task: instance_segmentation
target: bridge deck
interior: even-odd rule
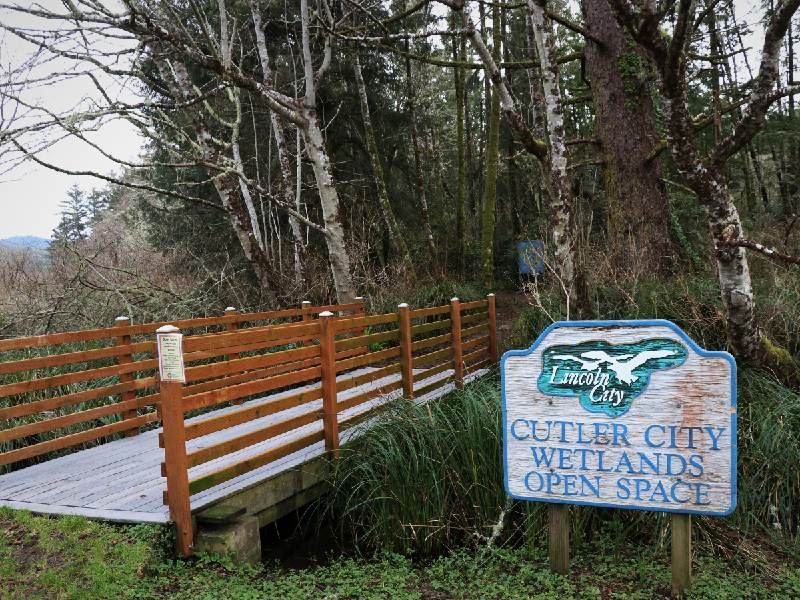
[[[158,445],[159,428],[133,437],[121,439],[67,455],[0,476],[0,506],[29,510],[40,513],[77,515],[120,522],[148,522],[163,523],[169,521],[169,508],[162,503],[167,480],[159,474],[164,451]],[[191,506],[193,511],[209,506],[239,491],[254,485],[276,474],[293,468],[323,454],[324,444],[320,442],[191,497]],[[187,442],[187,452],[239,436],[302,412],[319,409],[322,404],[319,400]],[[190,469],[190,478],[212,471],[287,442],[298,436],[323,429],[319,421]],[[399,373],[339,393],[339,401],[386,385],[399,379]],[[399,390],[340,413],[340,420],[359,414],[402,394]],[[418,399],[424,401],[444,395],[453,389],[452,382]],[[245,405],[254,405],[299,391],[294,389],[247,402]],[[451,375],[453,371],[446,371],[428,379],[413,383],[418,388]],[[342,432],[342,443],[359,433],[360,426]],[[225,407],[211,414],[221,414],[234,409]],[[478,370],[466,379],[472,379],[484,373]]]

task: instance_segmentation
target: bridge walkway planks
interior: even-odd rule
[[[124,438],[60,457],[0,476],[0,506],[46,514],[75,515],[118,522],[138,522],[165,523],[169,521],[169,507],[162,502],[167,480],[160,475],[163,451],[158,444],[159,428],[128,438]],[[277,474],[296,467],[324,454],[324,443],[320,442],[190,497],[193,512],[212,505]],[[321,406],[321,399],[192,440],[187,443],[187,450],[191,451],[235,437]],[[189,471],[192,478],[288,442],[294,438],[322,429],[322,421],[318,421],[193,468]],[[339,392],[339,401],[397,382],[401,375],[396,374]],[[340,413],[340,420],[360,414],[400,396],[402,392],[398,390],[364,403]],[[450,383],[416,399],[421,402],[445,395],[455,388]],[[414,382],[415,390],[452,375],[454,371],[445,371],[427,379]],[[246,402],[245,406],[267,402],[297,392],[297,388]],[[187,421],[218,415],[241,407],[241,405],[217,410]],[[361,426],[343,431],[342,444],[360,432]],[[481,376],[486,370],[480,370],[464,378],[468,380]],[[357,371],[341,375],[341,379],[352,377]],[[359,372],[373,370],[366,367]]]

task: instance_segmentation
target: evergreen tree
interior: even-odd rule
[[[60,221],[53,232],[53,239],[57,241],[65,241],[72,242],[86,239],[88,235],[88,226],[90,218],[89,200],[86,195],[77,185],[73,185],[67,193],[67,198],[61,204],[61,216]]]

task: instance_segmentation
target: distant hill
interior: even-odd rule
[[[14,236],[0,240],[0,246],[4,246],[12,248],[43,250],[48,248],[50,244],[50,240],[44,238],[33,236]]]

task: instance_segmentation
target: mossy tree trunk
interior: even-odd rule
[[[374,177],[379,205],[393,249],[397,252],[406,269],[409,274],[414,275],[414,268],[408,247],[403,236],[390,202],[373,127],[368,102],[366,88],[363,77],[358,48],[355,49],[354,56],[354,63],[355,79],[358,90],[365,136],[366,147]]]
[[[659,142],[650,93],[647,86],[647,62],[635,45],[622,31],[607,0],[583,0],[582,7],[588,29],[603,45],[590,39],[586,41],[585,59],[591,86],[595,117],[595,132],[602,145],[605,168],[606,226],[609,244],[608,253],[617,271],[636,274],[665,272],[670,268],[674,255],[665,185],[661,177],[660,159],[648,160]]]
[[[410,122],[410,128],[414,159],[417,199],[420,205],[420,210],[427,244],[432,257],[436,255],[436,248],[430,220],[422,163],[417,120],[417,112],[415,88],[412,75],[411,59],[407,56],[405,61],[407,90],[407,98]],[[406,52],[410,51],[408,40],[406,40]]]
[[[465,134],[465,76],[463,68],[457,67],[453,69],[454,75],[456,114],[457,175],[456,206],[456,249],[459,273],[463,274],[465,267],[465,209],[467,190],[467,172]],[[455,62],[463,61],[465,56],[465,38],[453,36],[453,57]],[[456,29],[457,15],[453,12],[453,28]]]
[[[494,258],[493,253],[495,224],[496,220],[496,200],[500,123],[500,103],[498,91],[492,86],[488,86],[488,92],[489,122],[485,155],[485,163],[486,167],[484,189],[482,201],[481,269],[483,285],[488,289],[492,288],[494,283]],[[501,50],[500,11],[498,5],[494,4],[492,10],[492,21],[493,57],[496,63],[500,62]]]

